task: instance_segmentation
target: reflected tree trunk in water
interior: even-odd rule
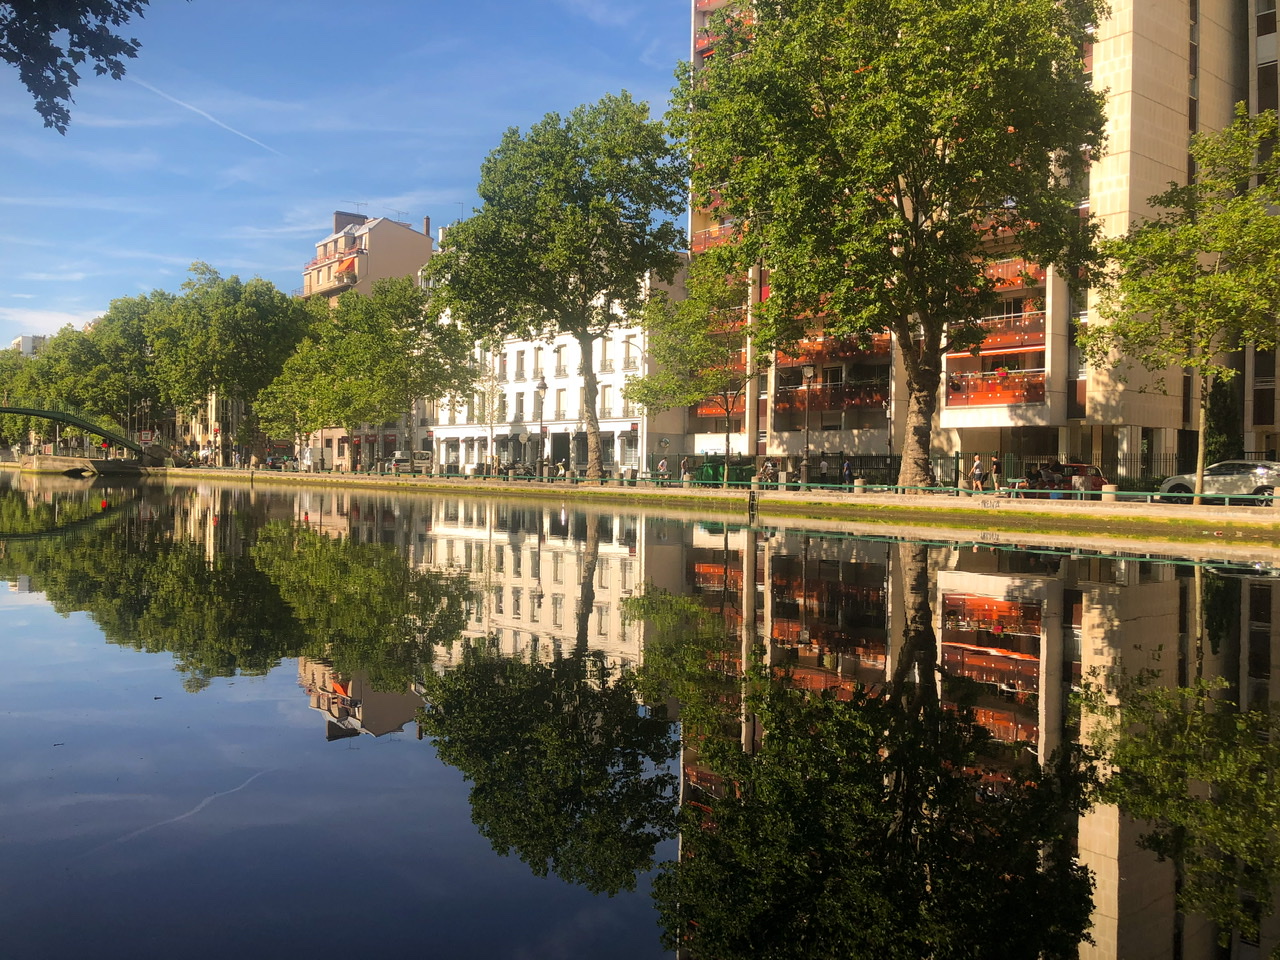
[[[585,655],[589,647],[591,616],[594,610],[595,592],[595,578],[599,554],[599,523],[602,517],[589,513],[586,517],[586,534],[584,547],[581,556],[581,570],[576,628],[576,649],[580,655]]]
[[[938,745],[938,642],[934,626],[928,550],[924,544],[903,542],[897,545],[897,555],[902,577],[904,628],[890,683],[889,695],[901,708],[890,713],[893,724],[899,728],[896,738],[897,748],[914,755],[916,746]],[[937,770],[931,766],[913,762],[895,763],[891,760],[890,798],[897,804],[897,825],[893,831],[904,839],[912,837],[921,818],[927,816],[927,798],[937,779]]]

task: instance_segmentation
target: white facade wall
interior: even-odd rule
[[[476,396],[455,398],[440,405],[433,438],[433,450],[437,471],[466,474],[525,466],[531,470],[541,459],[566,470],[585,470],[587,443],[583,408],[585,393],[579,345],[572,337],[563,334],[549,341],[507,339],[495,351],[477,351],[477,361],[482,372]],[[663,458],[685,453],[685,410],[652,414],[622,397],[627,380],[651,371],[644,331],[638,326],[619,327],[592,342],[592,358],[598,382],[597,407],[604,467],[611,472],[631,468],[646,474]],[[537,387],[545,380],[545,397],[540,402]],[[538,440],[540,429],[547,437],[540,452]],[[485,402],[486,389],[493,391],[496,401]]]

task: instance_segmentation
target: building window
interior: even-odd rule
[[[526,379],[525,370],[525,355],[524,351],[517,351],[516,355],[515,372],[515,380],[522,381]]]
[[[556,377],[564,377],[568,375],[568,371],[565,362],[565,347],[563,345],[554,347],[554,355],[555,369],[554,373]]]

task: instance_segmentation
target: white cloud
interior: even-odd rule
[[[102,315],[103,310],[73,312],[53,310],[21,308],[0,307],[0,323],[21,330],[21,334],[52,334],[69,324],[78,328]]]
[[[76,282],[88,278],[91,274],[81,271],[69,271],[67,272],[29,272],[18,275],[18,279],[24,281]]]
[[[136,198],[130,197],[84,196],[60,195],[32,196],[0,195],[0,205],[39,207],[54,209],[72,209],[130,213],[150,213],[155,211],[140,204]]]
[[[18,293],[11,293],[10,296],[14,298],[21,299],[35,299],[36,294]]]

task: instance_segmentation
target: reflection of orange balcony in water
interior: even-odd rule
[[[1015,257],[990,262],[984,265],[984,274],[994,281],[997,289],[1008,289],[1022,287],[1033,287],[1043,285],[1046,274],[1045,268],[1019,257]]]
[[[947,376],[946,407],[993,406],[1019,404],[1043,404],[1045,400],[1046,370],[1038,370],[972,373],[952,373]]]
[[[993,633],[1012,633],[1039,637],[1042,632],[1042,610],[1041,603],[957,593],[943,595],[943,631],[985,631]]]
[[[703,252],[711,247],[731,240],[737,233],[737,221],[729,221],[702,230],[694,231],[691,237],[691,252],[696,253]]]
[[[1045,315],[1043,311],[1036,311],[983,319],[982,326],[986,333],[986,338],[979,348],[981,353],[1015,352],[1021,349],[1039,349],[1045,346]],[[969,351],[953,351],[949,356],[967,356]]]
[[[974,717],[977,723],[987,729],[997,739],[1005,743],[1026,742],[1034,743],[1038,740],[1038,722],[1021,718],[1016,711],[987,707],[979,707],[974,710]]]
[[[978,647],[966,644],[944,642],[941,644],[943,669],[952,675],[965,677],[978,682],[995,686],[1005,693],[1036,693],[1039,689],[1040,666],[1039,657],[1028,654]]]
[[[722,563],[706,562],[694,563],[694,572],[693,579],[696,586],[705,589],[723,590],[727,581],[730,589],[736,592],[740,591],[743,583],[743,572],[741,567],[726,566]]]
[[[888,399],[888,383],[877,381],[868,383],[812,384],[808,386],[781,387],[777,389],[774,407],[777,412],[812,410],[827,411],[880,406]]]

